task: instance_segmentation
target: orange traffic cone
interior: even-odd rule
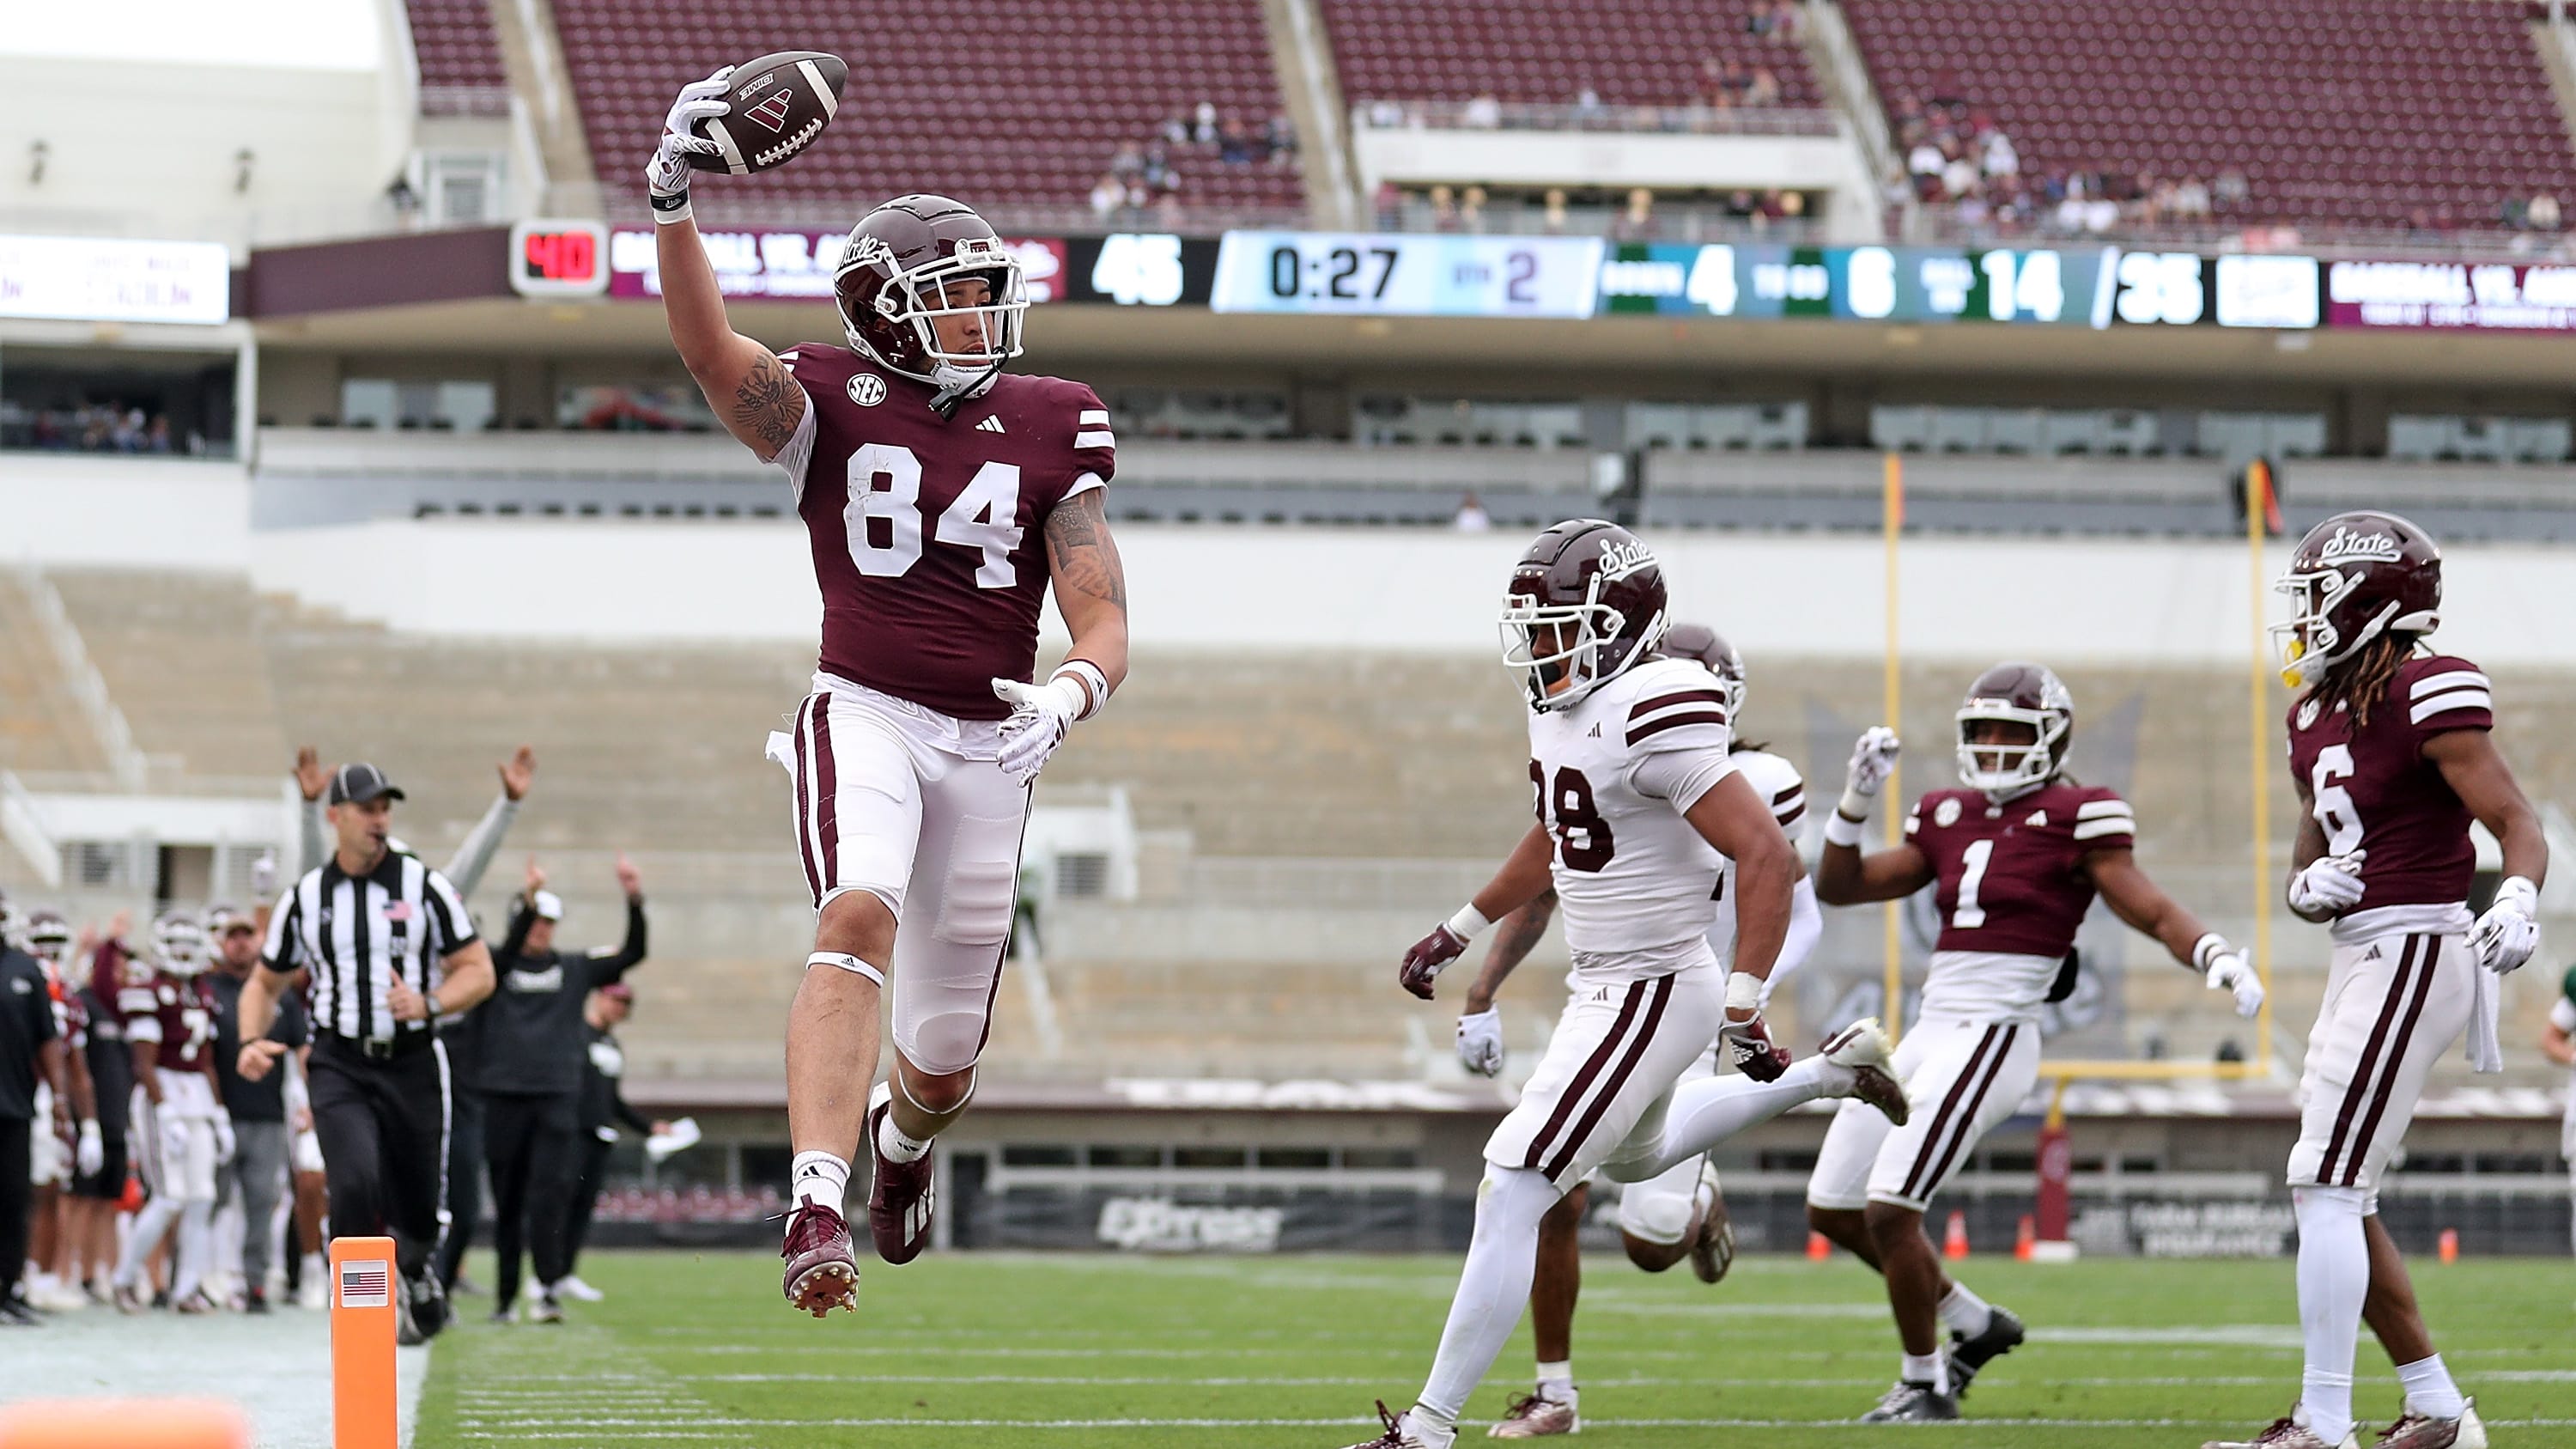
[[[1824,1261],[1830,1256],[1832,1248],[1830,1241],[1820,1232],[1811,1231],[1807,1238],[1806,1255],[1811,1261]]]
[[[2026,1214],[2019,1219],[2014,1250],[2015,1261],[2027,1262],[2032,1260],[2035,1237],[2035,1227],[2033,1218]]]
[[[2441,1232],[2438,1242],[2438,1251],[2440,1263],[2447,1265],[2456,1263],[2459,1257],[2459,1237],[2456,1229],[2446,1228]]]
[[[1954,1210],[1948,1215],[1943,1245],[1943,1257],[1949,1260],[1958,1260],[1967,1258],[1970,1253],[1964,1211]]]

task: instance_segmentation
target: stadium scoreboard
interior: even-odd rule
[[[1603,245],[1599,238],[1477,236],[1429,233],[1306,233],[1238,231],[1226,233],[1219,251],[1211,307],[1218,312],[1295,312],[1457,317],[1589,318],[1595,311]]]

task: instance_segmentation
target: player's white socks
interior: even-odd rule
[[[1945,1357],[1938,1352],[1928,1355],[1900,1354],[1900,1379],[1906,1383],[1930,1384],[1937,1393],[1950,1393]]]
[[[1954,1282],[1937,1305],[1937,1311],[1945,1327],[1954,1333],[1972,1338],[1984,1332],[1991,1324],[1992,1310],[1989,1304],[1963,1285]]]
[[[176,1269],[172,1289],[173,1303],[182,1301],[205,1286],[212,1250],[212,1222],[214,1205],[211,1200],[193,1199],[182,1204]]]
[[[2328,1444],[2339,1444],[2353,1429],[2351,1401],[2355,1352],[2369,1279],[2368,1251],[2363,1226],[2367,1196],[2357,1188],[2303,1187],[2293,1191],[2299,1239],[2296,1274],[2305,1351],[2301,1404],[2308,1429]]]
[[[804,1151],[794,1155],[791,1170],[792,1193],[798,1205],[819,1204],[844,1217],[843,1201],[850,1170],[849,1163],[838,1156],[820,1151]]]
[[[1447,1449],[1455,1438],[1455,1423],[1468,1397],[1493,1364],[1519,1320],[1533,1284],[1539,1225],[1562,1195],[1556,1185],[1536,1170],[1489,1165],[1478,1203],[1473,1237],[1430,1375],[1410,1418],[1409,1428],[1426,1449]]]
[[[118,1287],[134,1288],[140,1285],[144,1261],[179,1216],[182,1205],[178,1199],[165,1194],[153,1197],[132,1219],[123,1241],[114,1274],[114,1282]]]
[[[2408,1408],[2436,1419],[2458,1419],[2466,1413],[2467,1403],[2439,1355],[2435,1354],[2416,1362],[2396,1366],[2396,1373],[2405,1391],[2405,1401]]]
[[[876,1147],[889,1161],[900,1164],[917,1161],[931,1150],[932,1142],[928,1139],[913,1139],[902,1132],[895,1124],[893,1114],[889,1110],[880,1121]]]
[[[1541,1362],[1536,1365],[1536,1388],[1539,1397],[1550,1402],[1576,1406],[1579,1399],[1569,1361]]]
[[[1691,1157],[1700,1156],[1728,1138],[1803,1103],[1849,1088],[1854,1069],[1837,1065],[1820,1056],[1810,1056],[1793,1063],[1778,1080],[1766,1083],[1740,1075],[1728,1075],[1685,1084],[1675,1090],[1667,1111],[1666,1128],[1660,1149],[1653,1162],[1622,1164],[1611,1175],[1622,1182],[1646,1180]]]

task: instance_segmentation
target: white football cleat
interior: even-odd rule
[[[1855,1075],[1848,1089],[1826,1095],[1860,1100],[1878,1109],[1893,1125],[1904,1126],[1911,1114],[1904,1087],[1892,1064],[1893,1046],[1876,1018],[1863,1018],[1848,1025],[1821,1044],[1820,1053],[1829,1063],[1850,1069]]]
[[[588,1284],[577,1275],[568,1275],[552,1286],[552,1290],[557,1296],[583,1302],[601,1302],[605,1296],[603,1292]]]

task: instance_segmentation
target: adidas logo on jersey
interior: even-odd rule
[[[976,424],[976,430],[1000,434],[1006,431],[998,416],[987,416]]]

